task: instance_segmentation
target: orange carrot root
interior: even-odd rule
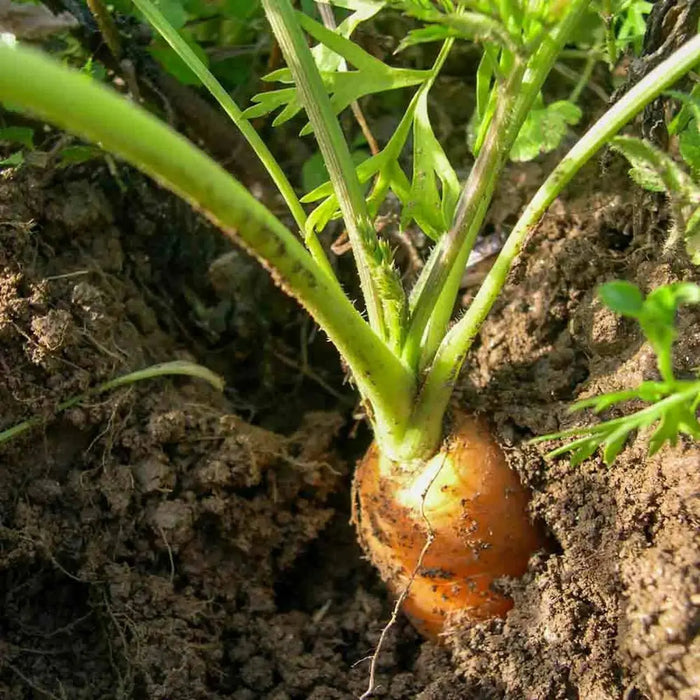
[[[528,495],[515,474],[507,465],[503,452],[482,421],[460,414],[455,420],[453,433],[438,453],[428,461],[408,464],[398,464],[382,456],[375,445],[371,446],[358,466],[354,481],[353,516],[363,548],[395,595],[400,595],[416,572],[402,608],[416,628],[426,637],[437,640],[450,613],[463,610],[473,620],[503,617],[512,606],[512,600],[491,589],[492,582],[499,577],[523,575],[532,553],[543,545],[543,540],[529,519],[527,511]],[[420,556],[430,532],[434,538],[416,571]]]

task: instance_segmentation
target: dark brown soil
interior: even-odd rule
[[[47,417],[46,426],[0,447],[0,696],[10,698],[326,699],[358,697],[367,685],[367,662],[392,605],[374,571],[364,562],[348,522],[350,470],[369,438],[352,420],[352,400],[330,348],[254,266],[179,202],[122,167],[123,191],[104,168],[71,170],[41,179],[22,171],[0,185],[0,429],[37,414]],[[532,510],[552,536],[552,552],[538,554],[524,580],[504,583],[517,602],[506,621],[467,627],[457,622],[442,649],[423,642],[403,619],[392,629],[380,660],[377,696],[396,699],[541,698],[700,698],[700,544],[700,449],[685,443],[647,460],[643,435],[629,446],[611,469],[592,458],[574,470],[565,459],[546,463],[527,439],[573,423],[565,408],[572,398],[629,386],[655,374],[653,357],[634,327],[606,312],[593,297],[596,284],[618,276],[638,282],[647,289],[670,280],[698,278],[681,253],[664,252],[664,221],[653,202],[625,193],[625,179],[617,172],[586,196],[574,194],[556,206],[534,238],[506,293],[486,324],[463,377],[457,401],[489,415],[516,468],[533,491]],[[108,393],[50,420],[59,402],[126,371],[175,358],[197,359],[227,376],[225,396],[194,379],[157,380]],[[683,310],[677,358],[680,373],[700,365],[699,314]],[[509,223],[522,201],[515,185],[495,205],[491,224]],[[512,178],[535,178],[537,165],[512,174]]]
[[[635,326],[607,311],[593,296],[599,283],[616,278],[632,280],[645,290],[680,279],[699,280],[680,250],[664,253],[665,223],[648,197],[590,194],[558,203],[531,241],[514,281],[483,328],[480,343],[463,378],[461,401],[492,415],[501,440],[512,449],[512,463],[533,490],[532,509],[556,541],[555,555],[539,555],[526,579],[508,585],[517,605],[506,621],[455,631],[450,641],[458,671],[481,688],[487,697],[568,698],[700,698],[700,536],[700,448],[684,443],[647,459],[645,435],[639,436],[609,469],[594,458],[573,469],[565,459],[543,462],[534,448],[522,445],[524,439],[566,428],[593,418],[567,415],[566,408],[573,395],[579,398],[633,386],[655,375],[655,358]],[[680,339],[675,349],[679,375],[700,364],[699,313],[684,309],[679,318]],[[603,179],[601,191],[621,189],[611,176]]]

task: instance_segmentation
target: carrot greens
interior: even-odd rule
[[[453,310],[463,270],[508,160],[528,158],[558,146],[582,114],[572,100],[547,103],[542,93],[545,80],[570,49],[578,31],[589,31],[593,60],[600,60],[604,43],[612,61],[646,9],[646,3],[461,0],[332,0],[339,17],[337,30],[296,9],[290,0],[262,0],[263,11],[287,65],[266,77],[281,86],[259,94],[247,108],[240,107],[212,73],[200,55],[151,0],[134,0],[134,5],[222,107],[253,148],[285,200],[296,230],[291,230],[205,153],[143,109],[99,82],[15,41],[0,44],[0,98],[75,134],[126,160],[190,202],[219,226],[222,231],[257,256],[284,289],[309,311],[345,359],[362,399],[380,449],[392,459],[426,459],[437,451],[443,436],[443,420],[462,363],[526,239],[552,201],[587,161],[642,109],[700,62],[700,37],[692,38],[641,80],[588,130],[550,175],[525,210],[467,313],[451,327]],[[476,77],[477,105],[470,123],[470,144],[475,160],[464,183],[438,139],[431,121],[430,93],[455,45],[466,40],[482,51]],[[301,133],[315,138],[330,181],[300,194],[249,120],[277,113],[274,124],[282,124],[304,111],[306,120]],[[413,92],[394,132],[376,152],[357,165],[337,116],[367,95],[397,90]],[[433,65],[419,69],[395,66],[377,58],[352,39],[356,28],[382,11],[400,11],[420,25],[402,40],[399,51],[428,42],[436,44]],[[397,269],[392,248],[374,227],[379,211],[389,196],[396,198],[402,208],[401,226],[417,226],[433,243],[432,251],[414,287],[406,289]],[[356,305],[342,289],[320,235],[331,220],[341,218],[348,234],[363,298]],[[630,156],[632,143],[617,140],[615,146]],[[410,168],[403,165],[410,148]]]

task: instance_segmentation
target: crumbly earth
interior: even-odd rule
[[[639,194],[620,194],[619,181],[609,174],[596,194],[592,185],[556,204],[531,241],[508,289],[484,327],[463,379],[459,401],[491,415],[498,435],[511,450],[512,463],[532,490],[532,511],[552,536],[552,553],[538,555],[525,579],[505,584],[515,599],[515,609],[506,620],[469,628],[456,625],[449,641],[458,671],[489,697],[528,698],[699,698],[700,688],[700,447],[685,442],[646,458],[647,435],[639,435],[609,469],[596,457],[573,469],[565,458],[543,462],[539,450],[522,444],[527,438],[564,429],[596,418],[566,413],[570,400],[635,386],[644,379],[656,378],[655,357],[634,324],[620,318],[602,306],[593,293],[597,285],[614,278],[633,281],[646,291],[671,281],[700,279],[681,250],[664,250],[666,222],[658,210],[659,202]],[[679,340],[674,351],[679,377],[700,365],[699,310],[683,309],[679,316]]]
[[[234,251],[184,205],[124,167],[117,182],[104,167],[85,166],[51,174],[20,172],[0,183],[0,429],[37,415],[46,423],[0,447],[0,696],[10,698],[326,699],[358,697],[367,685],[367,661],[392,608],[384,588],[362,556],[348,522],[350,471],[370,438],[353,419],[352,399],[331,349],[246,257]],[[468,626],[456,620],[443,648],[424,643],[403,619],[390,630],[379,664],[377,696],[391,699],[548,698],[700,698],[699,449],[685,442],[646,459],[644,435],[632,442],[611,469],[594,457],[574,470],[565,459],[547,463],[527,439],[586,419],[566,414],[570,399],[628,386],[655,375],[653,357],[633,325],[606,312],[594,298],[595,285],[617,276],[639,282],[644,288],[697,275],[679,251],[664,251],[665,222],[656,201],[627,192],[620,171],[600,177],[592,166],[588,183],[558,203],[528,245],[526,255],[486,325],[464,372],[456,401],[491,416],[496,433],[532,494],[532,511],[551,536],[551,550],[537,554],[523,580],[502,582],[517,602],[507,620]],[[53,418],[58,403],[119,374],[170,359],[195,359],[226,375],[227,394],[188,378],[160,379],[97,395]],[[490,217],[494,227],[510,224],[540,170],[533,165],[514,170]],[[680,373],[700,365],[698,311],[683,310],[676,358]]]

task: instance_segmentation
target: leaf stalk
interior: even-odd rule
[[[368,214],[364,196],[347,143],[333,109],[312,54],[307,44],[293,8],[289,0],[262,0],[263,8],[295,83],[300,100],[306,111],[335,191],[347,230],[359,276],[370,325],[381,339],[387,338],[388,334],[381,297],[375,282],[379,261],[377,237]]]
[[[463,270],[486,214],[497,183],[519,131],[556,60],[587,7],[585,0],[575,0],[570,3],[565,15],[551,32],[542,32],[537,48],[527,61],[512,55],[509,75],[498,96],[496,109],[483,144],[465,185],[456,210],[452,228],[440,241],[424,270],[425,279],[419,279],[417,285],[420,290],[412,310],[404,357],[411,367],[425,367],[431,362],[438,345],[442,340],[451,316]]]
[[[307,216],[294,189],[280,166],[258,133],[229,94],[181,36],[172,26],[151,0],[132,0],[150,23],[194,73],[215,99],[247,141],[266,169],[284,200],[301,232],[305,234],[305,241],[309,250],[316,261],[331,279],[336,279],[325,252],[314,232],[305,233]]]
[[[678,49],[637,84],[597,121],[569,152],[545,181],[528,205],[515,226],[487,277],[465,315],[447,334],[440,345],[421,390],[411,424],[422,425],[435,421],[434,416],[443,414],[448,405],[454,384],[465,357],[501,290],[514,261],[520,252],[526,240],[549,206],[576,174],[604,144],[648,104],[691,69],[700,61],[700,36],[696,36]]]

